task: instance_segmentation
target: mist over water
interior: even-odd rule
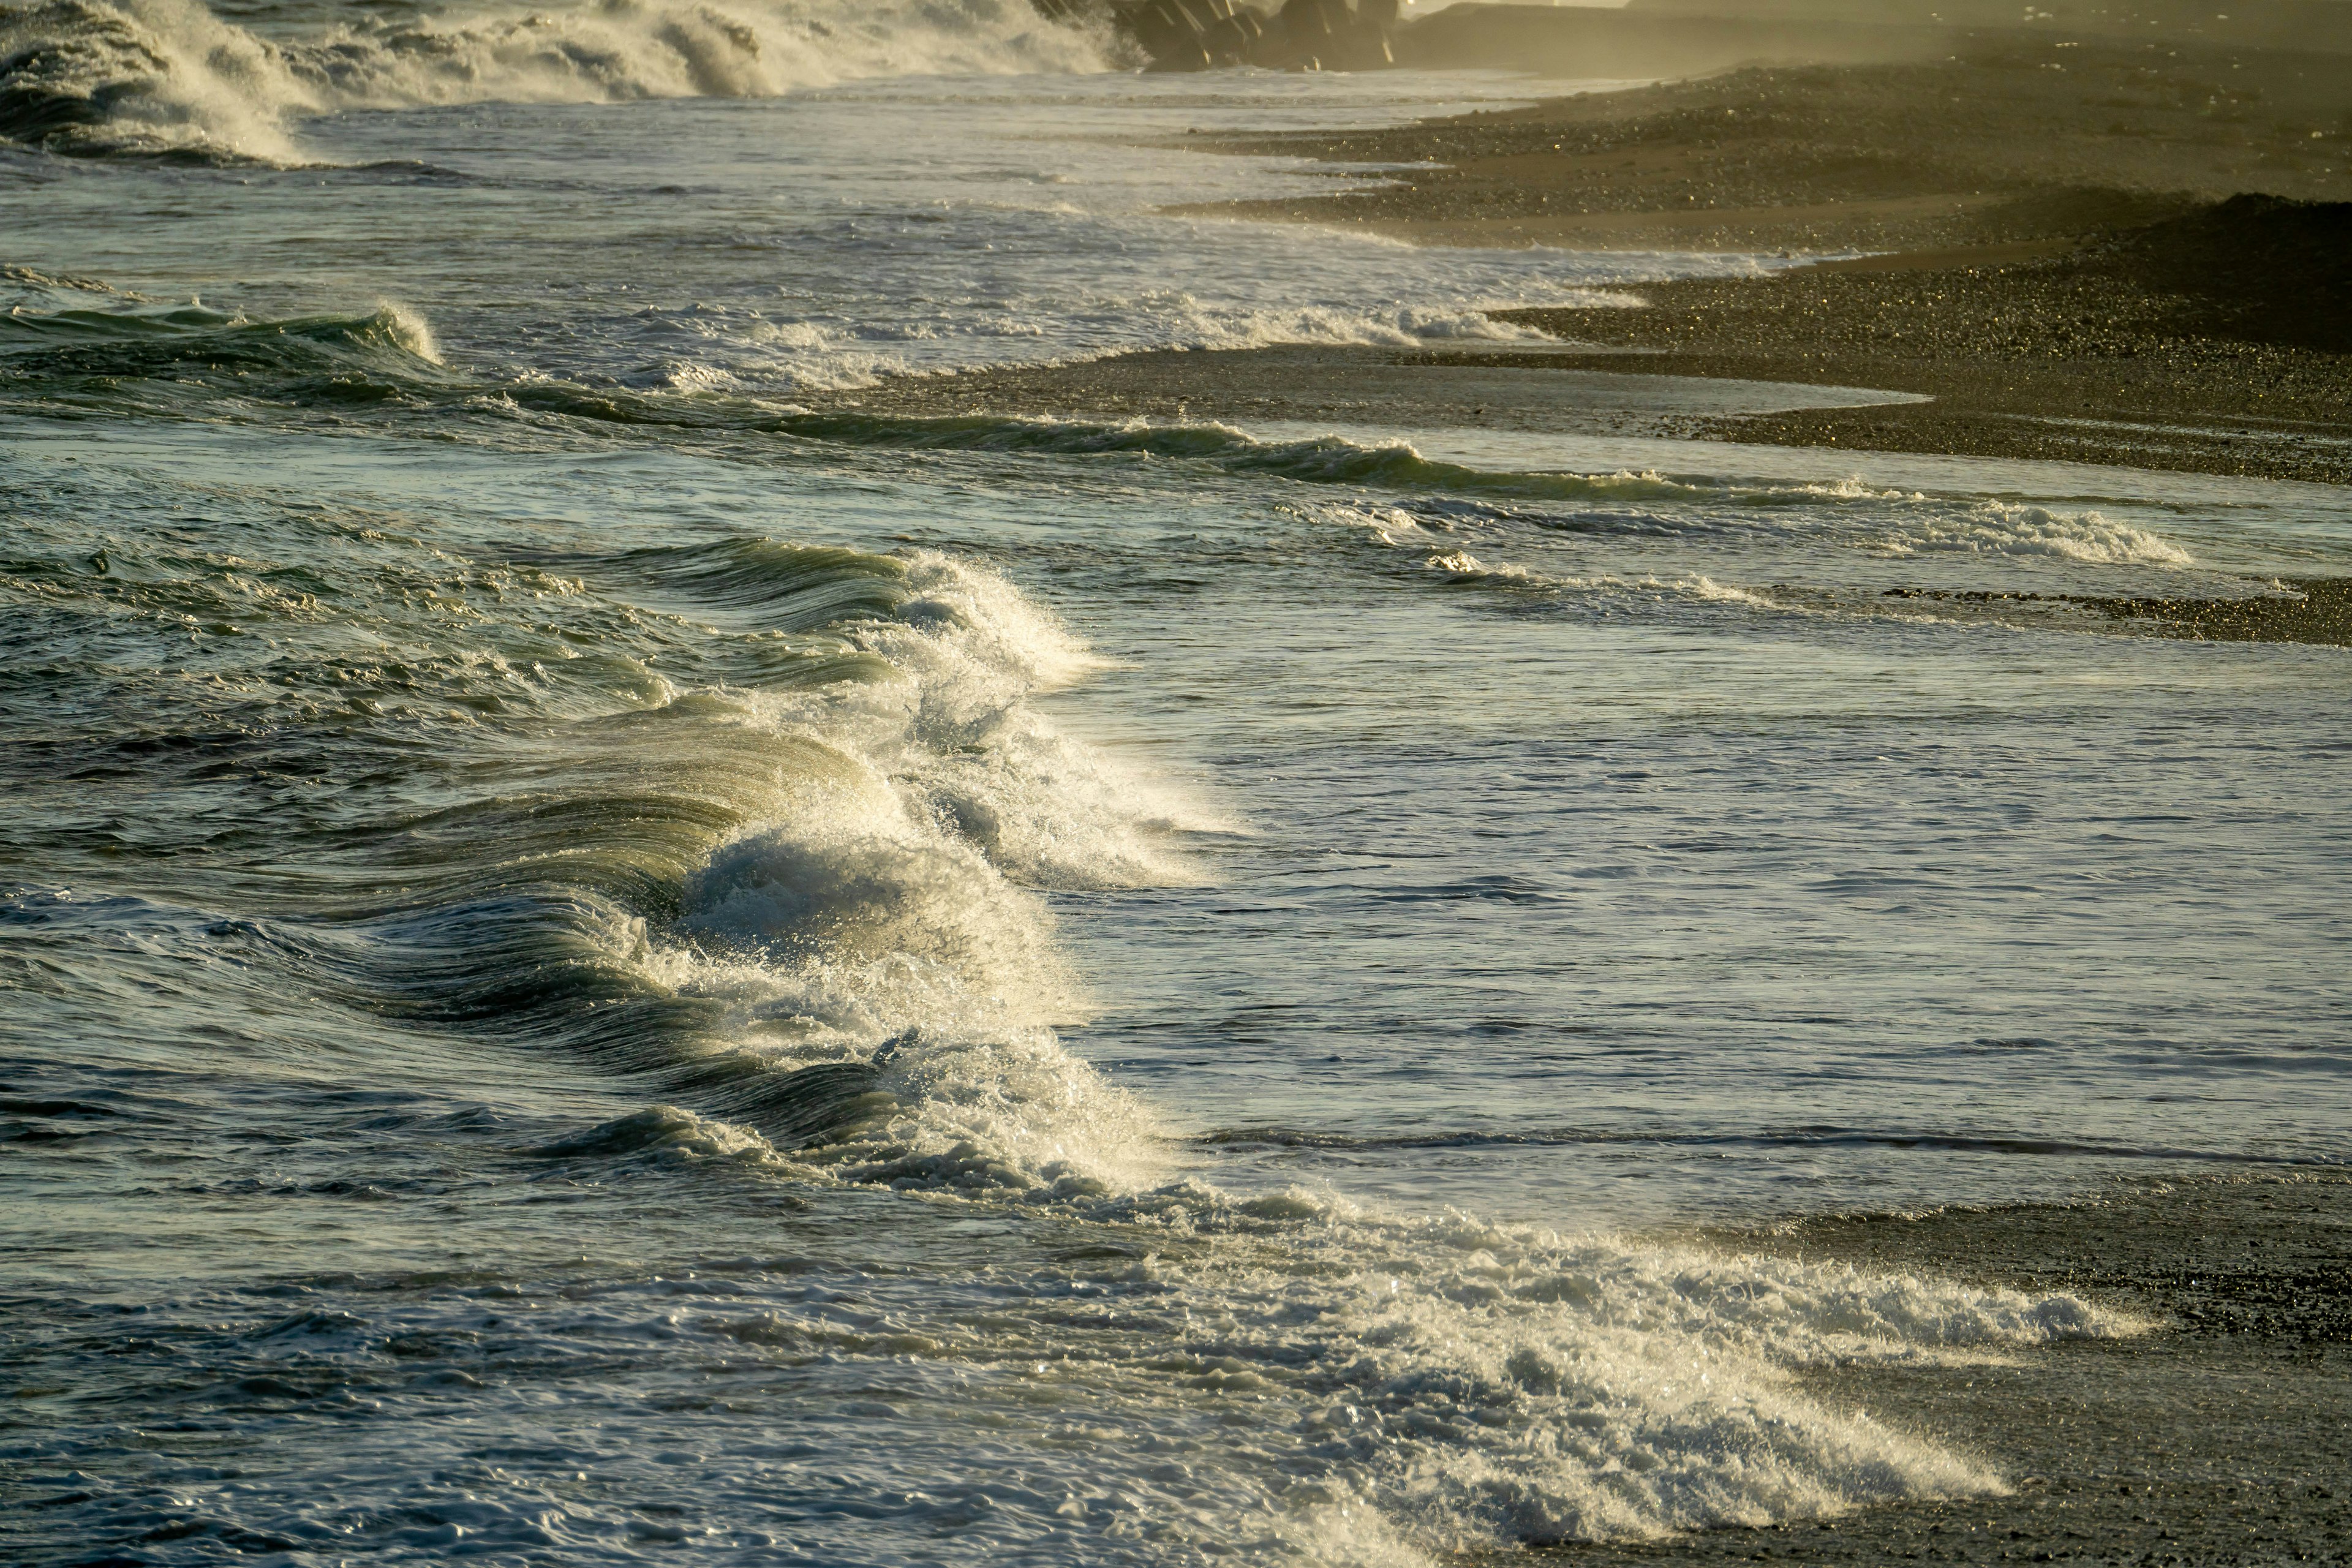
[[[1969,1363],[2148,1326],[2095,1300],[1749,1256],[1692,1240],[1696,1222],[2089,1194],[2119,1177],[2326,1166],[2342,1157],[2343,651],[2128,637],[2057,597],[2023,610],[1886,593],[2243,591],[2345,569],[2352,504],[2341,490],[2139,473],[1706,446],[1650,425],[1589,437],[1018,416],[902,418],[817,395],[962,368],[1288,342],[1412,345],[1509,333],[1480,312],[1775,259],[1439,251],[1162,215],[1171,204],[1299,189],[1321,175],[1159,145],[1193,127],[1359,122],[1508,100],[1528,83],[1486,77],[1137,79],[1108,72],[1104,41],[982,4],[897,7],[606,5],[533,12],[37,5],[4,14],[0,755],[14,825],[0,839],[0,1179],[7,1182],[8,1551],[21,1559],[635,1562],[1422,1563],[1446,1552],[1791,1520],[2010,1486],[2006,1468],[1807,1391],[1822,1365]]]

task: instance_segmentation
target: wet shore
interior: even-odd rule
[[[1643,287],[1640,307],[1513,310],[1502,318],[1560,340],[1569,351],[1323,349],[1149,354],[1055,369],[994,372],[856,395],[867,406],[929,413],[1361,420],[1404,427],[1463,426],[1564,433],[1606,429],[1590,378],[1614,374],[1871,390],[1907,396],[1784,397],[1781,405],[1705,413],[1706,395],[1647,431],[1754,443],[2059,460],[2332,483],[2352,482],[2352,116],[2328,55],[2242,47],[2150,47],[2013,32],[1962,37],[1946,60],[1769,68],[1371,132],[1183,140],[1200,151],[1314,158],[1360,187],[1326,196],[1198,208],[1199,215],[1367,229],[1423,245],[1812,252],[1826,259],[1765,276]]]
[[[2352,27],[2332,53],[2193,45],[2142,46],[2040,28],[1956,36],[1943,58],[1877,64],[1763,66],[1633,89],[1553,98],[1524,107],[1348,132],[1307,132],[1173,138],[1192,151],[1298,158],[1327,165],[1340,187],[1328,195],[1197,205],[1192,213],[1346,226],[1425,245],[1825,253],[2002,246],[2014,256],[2151,222],[2242,192],[2315,202],[2352,196],[2352,105],[2341,85],[2352,58]]]
[[[1309,156],[1342,170],[1385,166],[1381,183],[1321,197],[1198,210],[1370,230],[1419,244],[1817,253],[1826,260],[1762,277],[1643,289],[1643,309],[1529,309],[1505,316],[1590,350],[1584,369],[1900,390],[1930,401],[1780,412],[1718,422],[1697,433],[1736,441],[2063,460],[2339,483],[2352,481],[2352,109],[2338,85],[2352,57],[2212,45],[2132,47],[2110,39],[2011,30],[1956,36],[1948,58],[1856,66],[1776,67],[1357,134],[1225,140],[1221,151]]]
[[[2168,635],[2200,640],[2304,643],[2352,647],[2352,583],[2343,579],[2281,579],[2278,592],[2231,599],[2157,596],[2053,595],[1985,592],[1949,593],[1906,589],[1889,590],[1887,597],[1967,603],[1999,608],[2034,603],[2072,605],[2096,611],[2119,623],[2142,625]]]
[[[2352,205],[2238,196],[2133,229],[2086,236],[2058,254],[2018,258],[1999,250],[1899,253],[1801,268],[1767,279],[1677,283],[1643,290],[1648,309],[1508,311],[1506,318],[1594,347],[1597,364],[1639,365],[1654,373],[1869,386],[1920,394],[1933,401],[1829,412],[1804,411],[1726,424],[1709,433],[1731,440],[2081,461],[2339,483],[2352,477]]]
[[[2154,1331],[2127,1340],[2069,1342],[1989,1364],[1827,1368],[1805,1374],[1819,1394],[1852,1399],[1882,1419],[1988,1457],[2009,1480],[2008,1496],[1870,1510],[1832,1521],[1713,1532],[1648,1545],[1559,1548],[1557,1562],[1615,1565],[1792,1560],[1813,1563],[2067,1562],[2088,1563],[2261,1563],[2341,1561],[2352,1527],[2352,1183],[2336,1175],[2300,1179],[2263,1176],[2130,1184],[2086,1204],[1807,1220],[1769,1231],[1717,1233],[1723,1247],[1844,1261],[1876,1270],[1917,1270],[2035,1290],[2071,1289],[2156,1321]]]

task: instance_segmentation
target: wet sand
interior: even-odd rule
[[[2352,24],[2334,54],[2180,44],[2160,47],[2038,29],[1957,34],[1942,59],[1870,65],[1763,67],[1639,89],[1552,99],[1528,107],[1359,132],[1177,138],[1188,149],[1317,160],[1348,185],[1332,195],[1189,207],[1198,214],[1344,226],[1423,244],[1616,249],[1836,252],[2058,243],[2172,216],[2188,205],[2251,191],[2307,201],[2352,197]]]
[[[2284,225],[2333,231],[2336,278],[2301,279],[2283,266],[2269,284],[2254,279],[2182,283],[2170,273],[2181,236],[2232,226],[2231,216],[2255,205],[2242,199],[2130,234],[2096,236],[2064,256],[2021,261],[1901,255],[1801,269],[1771,279],[1672,284],[1643,290],[1646,310],[1555,310],[1508,312],[1507,318],[1592,346],[1594,368],[1639,366],[1654,373],[1867,386],[1922,394],[1933,402],[1839,412],[1805,411],[1725,425],[1707,432],[1721,439],[2093,462],[2336,483],[2352,482],[2352,360],[2346,262],[2352,258],[2352,205],[2273,206]]]
[[[2081,461],[2352,483],[2352,56],[2179,42],[2159,48],[2057,30],[1956,33],[1948,59],[1843,67],[1778,67],[1357,134],[1224,140],[1222,150],[1391,166],[1388,183],[1323,197],[1195,210],[1370,229],[1422,244],[1845,253],[1769,278],[1643,288],[1644,310],[1523,310],[1506,318],[1592,349],[1584,368],[1889,389],[1924,395],[1931,403],[1779,413],[1719,423],[1697,432],[1735,441]]]
[[[1056,370],[993,373],[856,395],[868,406],[918,413],[1027,413],[1108,417],[1348,420],[1401,426],[1665,434],[1745,442],[2073,461],[2352,484],[2352,56],[2169,40],[2160,47],[2047,30],[1954,32],[1947,59],[1855,66],[1779,67],[1367,132],[1182,140],[1201,151],[1316,158],[1360,186],[1365,163],[1390,165],[1384,184],[1313,198],[1191,209],[1206,216],[1372,229],[1420,244],[1843,253],[1767,278],[1642,287],[1643,308],[1507,311],[1573,351],[1298,349],[1146,355]],[[1910,396],[1780,398],[1781,407],[1665,410],[1604,417],[1591,378],[1613,374],[1867,389]]]
[[[1907,589],[1888,590],[1887,598],[1966,603],[1998,609],[2032,603],[2078,605],[2105,614],[2116,623],[2139,623],[2164,635],[2194,639],[2352,646],[2352,579],[2282,579],[2279,585],[2287,592],[2230,599],[1928,591]]]
[[[2165,1563],[2344,1563],[2352,1552],[2352,1180],[2256,1176],[2123,1186],[2090,1204],[1808,1220],[1769,1232],[1717,1232],[1717,1245],[2045,1290],[2069,1289],[2160,1321],[2157,1331],[2132,1340],[2066,1342],[1986,1366],[1822,1369],[1805,1375],[1817,1393],[1861,1405],[1881,1419],[1989,1458],[2011,1486],[2008,1497],[1872,1509],[1831,1522],[1710,1532],[1648,1545],[1558,1548],[1551,1562],[1616,1565],[1790,1560],[1826,1564],[1894,1562]]]

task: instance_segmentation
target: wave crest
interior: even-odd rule
[[[751,1098],[727,1109],[845,1178],[897,1185],[1070,1196],[1132,1190],[1164,1161],[1169,1145],[1146,1110],[1062,1047],[1053,1027],[1084,1016],[1087,999],[1054,939],[1055,922],[1040,889],[1095,889],[1192,879],[1167,843],[1185,816],[1160,791],[1046,720],[1032,700],[1101,663],[1053,616],[984,567],[927,552],[888,561],[889,607],[835,627],[888,675],[760,696],[758,723],[800,744],[799,783],[767,818],[716,847],[687,881],[670,938],[642,959],[659,983],[721,1006],[719,1033],[761,1067]],[[740,588],[747,559],[682,552],[672,572],[730,567],[722,587]],[[809,564],[789,551],[758,563],[763,582]]]
[[[64,153],[163,156],[219,162],[299,163],[289,123],[322,112],[489,101],[589,102],[687,97],[758,98],[851,79],[908,75],[1071,72],[1108,67],[1108,34],[1046,20],[1023,0],[605,0],[552,11],[454,10],[399,23],[371,20],[277,41],[224,21],[193,0],[44,0],[0,11],[0,137]]]
[[[2095,510],[2068,510],[1988,500],[1972,507],[1966,518],[1921,529],[1913,538],[1890,541],[1885,552],[1895,555],[1950,553],[2050,558],[2095,564],[2181,566],[2194,563],[2189,552],[2143,528],[2110,519]]]

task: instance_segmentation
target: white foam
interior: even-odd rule
[[[1205,350],[1228,350],[1293,344],[1360,345],[1402,347],[1460,341],[1532,343],[1555,342],[1551,334],[1496,319],[1481,310],[1429,309],[1409,306],[1361,309],[1304,305],[1279,310],[1243,309],[1208,305],[1181,294],[1161,299],[1146,299],[1135,302],[1166,323],[1160,333],[1169,346]]]
[[[447,10],[406,22],[352,22],[304,38],[274,42],[222,21],[192,0],[50,0],[0,16],[0,58],[38,50],[41,63],[11,78],[12,85],[103,107],[101,120],[52,135],[67,143],[152,151],[192,149],[277,162],[297,161],[289,122],[302,116],[335,110],[496,101],[586,102],[688,97],[762,97],[847,80],[892,76],[1094,70],[1107,67],[1107,35],[1048,23],[1024,0],[616,0],[540,9],[495,5]]]
[[[283,51],[244,29],[222,22],[190,0],[51,0],[0,13],[0,57],[18,61],[5,83],[14,91],[89,107],[91,121],[52,129],[50,142],[153,152],[190,150],[278,162],[297,157],[284,126],[288,115],[316,111],[326,102],[291,69]]]
[[[408,353],[435,365],[443,364],[439,346],[429,324],[419,313],[403,305],[387,300],[379,302],[378,319],[383,321],[395,343]]]
[[[1050,1026],[1084,1002],[1058,952],[1041,889],[1148,880],[1171,866],[1118,770],[1045,721],[1034,699],[1097,666],[1081,641],[990,571],[921,553],[895,614],[845,628],[849,642],[890,659],[897,677],[751,710],[794,747],[796,784],[776,819],[723,847],[688,888],[677,942],[646,956],[663,979],[728,1005],[734,1035],[783,1069],[825,1060],[872,1060],[892,1104],[790,1162],[818,1178],[1052,1207],[1126,1237],[1151,1306],[1078,1341],[1054,1326],[1074,1280],[1044,1275],[1025,1285],[1045,1319],[992,1321],[992,1357],[1035,1334],[1090,1400],[1172,1430],[1234,1433],[1212,1459],[1227,1506],[1191,1521],[1203,1549],[1252,1542],[1303,1562],[1402,1563],[1527,1542],[1654,1538],[1700,1528],[1831,1517],[1874,1502],[1987,1494],[2005,1486],[1996,1467],[1807,1394],[1795,1370],[1862,1362],[1964,1363],[2001,1358],[2062,1338],[2132,1333],[2143,1325],[2077,1300],[1671,1244],[1373,1210],[1307,1190],[1239,1194],[1178,1174],[1184,1158],[1151,1110],[1067,1050]],[[779,1157],[674,1113],[605,1129],[605,1143],[677,1157]],[[966,815],[984,805],[994,824],[974,832]],[[1465,553],[1438,569],[1490,570]]]
[[[1152,1112],[1067,1051],[1048,1031],[1005,1033],[985,1039],[919,1040],[893,1051],[879,1081],[902,1109],[883,1126],[820,1152],[823,1159],[845,1178],[907,1188],[981,1190],[1063,1200],[1116,1194],[1164,1178],[1174,1158],[1171,1138]]]
[[[1191,881],[1197,874],[1171,847],[1171,834],[1213,825],[1164,785],[1122,767],[1098,748],[1069,735],[1035,706],[1032,699],[1076,681],[1104,664],[1061,624],[993,573],[926,551],[910,556],[907,582],[918,591],[891,619],[857,629],[855,640],[905,671],[905,681],[838,693],[827,721],[855,734],[856,747],[897,779],[909,799],[982,852],[996,870],[1024,884],[1060,889],[1100,889]]]
[[[1992,1466],[1809,1395],[1790,1376],[1793,1369],[1862,1362],[1979,1363],[2061,1339],[2131,1334],[2147,1325],[2076,1300],[1607,1237],[1565,1238],[1536,1228],[1490,1226],[1460,1213],[1408,1220],[1300,1191],[1241,1201],[1190,1183],[1093,1211],[1236,1240],[1181,1265],[1162,1261],[1154,1278],[1182,1302],[1188,1323],[1166,1363],[1182,1383],[1290,1402],[1296,1412],[1286,1469],[1319,1488],[1327,1510],[1374,1506],[1408,1542],[1433,1552],[1472,1552],[1526,1542],[1656,1537],[1692,1529],[1836,1516],[1868,1503],[1998,1493],[2005,1483]]]
[[[1673,585],[1701,602],[1734,604],[1758,608],[1780,608],[1779,602],[1765,595],[1733,584],[1721,584],[1703,574],[1696,574]]]
[[[1055,300],[1052,310],[1031,319],[1003,315],[958,324],[974,331],[858,328],[835,323],[773,321],[755,316],[718,317],[705,326],[693,351],[702,357],[663,367],[662,384],[687,391],[784,381],[803,390],[854,392],[898,376],[949,373],[993,365],[1069,366],[1139,350],[1223,351],[1288,345],[1412,347],[1471,341],[1507,343],[1552,342],[1548,334],[1497,320],[1481,309],[1311,305],[1272,308],[1205,300],[1181,290],[1145,289],[1132,293],[1084,290]],[[1084,322],[1091,342],[1075,349],[1062,334],[1072,321]]]
[[[1022,1016],[1048,1016],[1075,1010],[1074,993],[1038,962],[1051,931],[1051,919],[1036,900],[1007,882],[974,847],[925,817],[918,803],[870,771],[854,782],[811,784],[792,793],[787,818],[722,846],[687,887],[687,912],[677,929],[729,951],[760,952],[782,963],[811,955],[864,965],[892,959],[936,969],[996,996],[1019,994]]]
[[[1082,641],[992,572],[929,552],[909,556],[896,614],[845,628],[847,642],[889,660],[895,678],[801,694],[745,698],[752,721],[791,742],[793,782],[772,818],[721,846],[687,885],[683,917],[645,961],[663,983],[727,1003],[733,1034],[782,1071],[817,1062],[867,1059],[891,1041],[878,1065],[900,1110],[817,1156],[856,1180],[1062,1194],[1129,1189],[1159,1169],[1164,1142],[1147,1112],[1061,1047],[1051,1027],[1084,1017],[1087,1000],[1054,940],[1055,921],[1038,889],[1137,886],[1192,878],[1168,838],[1192,819],[1171,797],[1050,722],[1033,700],[1101,666]]]
[[[1923,517],[1884,542],[1885,553],[1900,556],[1948,553],[2054,558],[2089,563],[2176,566],[2193,563],[2191,553],[2158,535],[2129,523],[2113,521],[2095,510],[2066,510],[2036,505],[1988,500],[1976,503],[1958,520]]]

